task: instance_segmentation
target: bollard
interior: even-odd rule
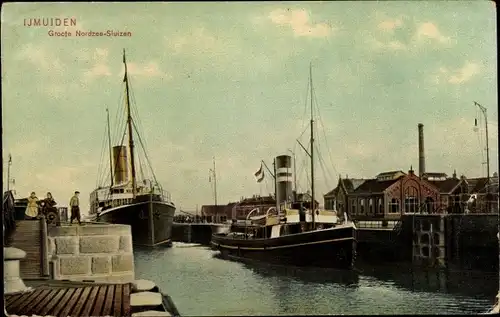
[[[20,277],[20,260],[26,257],[26,252],[22,250],[16,248],[10,247],[4,247],[4,294],[11,294],[24,292],[31,291],[31,288],[25,286],[24,282]]]

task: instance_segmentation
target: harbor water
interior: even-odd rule
[[[319,269],[302,269],[256,263],[245,263],[219,259],[216,252],[206,247],[191,244],[175,243],[172,248],[146,249],[135,249],[136,277],[155,281],[162,291],[170,295],[183,316],[264,315],[365,314],[471,314],[484,313],[493,305],[493,301],[498,291],[498,274],[492,273],[468,271],[455,271],[451,272],[425,271],[407,268],[383,266],[376,267],[359,264],[357,272]]]

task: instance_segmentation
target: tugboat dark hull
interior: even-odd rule
[[[253,239],[235,238],[220,234],[213,234],[211,244],[213,248],[220,251],[223,257],[231,256],[236,257],[253,259],[266,262],[292,265],[296,266],[329,268],[352,269],[354,265],[356,257],[355,227],[345,226],[347,227],[332,228],[287,235],[274,238],[262,239]]]
[[[101,221],[110,223],[131,225],[132,237],[134,245],[149,246],[171,246],[172,243],[171,239],[173,219],[175,211],[175,206],[167,202],[147,200],[145,201],[139,201],[132,204],[115,207],[101,212],[97,217],[97,221]]]

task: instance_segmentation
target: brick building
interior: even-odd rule
[[[335,194],[337,209],[344,208],[353,219],[360,220],[391,219],[398,219],[403,212],[410,213],[422,211],[422,208],[431,212],[435,210],[436,202],[439,202],[439,194],[440,190],[433,184],[416,176],[412,169],[407,174],[402,171],[395,171],[380,173],[376,178],[363,180],[347,181],[340,180],[338,188],[330,193]],[[324,205],[331,204],[331,195],[327,194],[330,201]]]
[[[239,202],[233,202],[226,205],[202,205],[201,212],[202,218],[206,219],[208,223],[212,221],[217,222],[225,222],[228,220],[246,220],[248,214],[255,208],[259,208],[259,212],[252,215],[262,215],[270,208],[276,206],[276,201],[273,195],[263,196],[255,195],[246,199],[243,196]],[[307,193],[297,193],[297,200],[306,201],[311,201],[311,196]],[[318,207],[320,202],[316,201]]]
[[[455,171],[452,177],[448,177],[445,173],[424,173],[420,179],[411,169],[409,172],[395,171],[380,173],[375,179],[340,179],[336,188],[324,196],[325,208],[346,211],[352,218],[357,220],[398,219],[402,213],[424,212],[437,213],[445,212],[450,213],[465,213],[467,208],[469,212],[486,212],[486,210],[497,210],[498,184],[498,176],[496,172],[490,180],[491,193],[487,193],[487,178],[467,178],[463,175],[458,179]],[[472,205],[466,204],[472,194],[476,194],[478,200]]]

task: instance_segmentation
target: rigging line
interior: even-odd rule
[[[310,125],[310,123],[307,123],[304,129],[300,135],[299,136],[298,138],[299,140],[308,129]],[[296,147],[296,144],[295,145]]]
[[[325,139],[325,145],[327,148],[330,162],[329,162],[337,175],[339,174],[338,171],[333,163],[333,161],[330,147],[328,145],[326,134],[326,128],[322,119],[322,118],[319,105],[317,99],[317,97],[315,91],[313,91],[314,100],[316,105],[319,120],[322,127],[324,139]]]
[[[304,106],[304,110],[302,118],[302,123],[303,129],[309,121],[307,116],[308,104],[308,100],[310,84],[310,80],[307,80],[307,86]]]
[[[118,105],[120,105],[116,110],[114,122],[115,122],[114,129],[112,135],[112,137],[113,143],[117,141],[119,137],[121,129],[121,123],[123,119],[121,115],[125,114],[124,113],[124,90],[120,89],[120,93],[118,97]]]
[[[327,165],[323,155],[322,154],[322,150],[320,150],[320,148],[318,144],[320,142],[316,143],[316,149],[318,154],[319,160],[323,164],[326,169],[327,173],[330,178],[330,181],[334,179],[333,174],[332,174],[330,169],[327,168]],[[334,165],[333,167],[336,172]],[[318,137],[319,139],[319,136]]]
[[[477,131],[478,145],[480,149],[481,157],[482,162],[481,160],[480,170],[482,175],[486,174],[485,173],[485,164],[484,166],[485,158],[483,141],[482,128],[483,124],[482,113],[479,109],[476,108],[476,117],[478,122]]]
[[[96,186],[97,188],[101,184],[101,180],[102,174],[101,172],[103,163],[103,159],[105,150],[106,132],[107,132],[105,128],[104,132],[104,136],[102,140],[101,149],[101,151],[99,157],[99,163],[97,171]]]
[[[117,141],[119,140],[120,132],[127,127],[127,117],[126,96],[126,83],[123,83],[123,88],[120,94],[121,98],[120,99],[120,107],[118,107],[117,112],[118,119],[116,127],[117,128],[116,135]]]
[[[156,184],[158,184],[156,178],[156,177],[152,168],[152,165],[150,164],[148,156],[146,152],[142,143],[142,139],[140,135],[139,135],[137,131],[137,127],[134,122],[135,121],[132,121],[134,129],[138,135],[138,139],[140,144],[143,151],[142,151],[144,155],[147,162],[146,163],[150,169],[152,175],[151,175],[154,180]],[[142,170],[143,167],[141,163],[140,167],[141,171],[143,174],[144,177],[144,174]],[[138,157],[140,158],[139,154],[141,153],[138,150]]]
[[[320,158],[319,163],[320,161],[320,166],[322,170],[324,177],[323,177],[325,182],[326,188],[331,188],[330,185],[331,179],[332,181],[331,175],[326,167],[326,163],[322,157],[323,156],[319,155]],[[319,147],[317,147],[318,155],[319,153]],[[326,172],[325,170],[326,168]]]
[[[150,170],[152,174],[154,180],[157,185],[159,185],[158,184],[156,176],[152,167],[151,161],[150,161],[149,157],[146,152],[144,152],[145,156],[146,159],[150,168]],[[137,128],[134,121],[132,121],[133,126],[137,133]],[[143,147],[142,140],[142,139],[139,134],[138,139],[141,144]],[[144,151],[144,146],[143,149]]]
[[[139,131],[145,131],[144,127],[142,124],[141,116],[139,114],[139,109],[138,109],[133,86],[133,82],[129,79],[129,93],[131,97],[132,104],[131,105],[132,111],[134,112],[135,120],[133,121],[137,121],[137,125],[138,129],[136,131],[139,136]],[[144,141],[144,150],[145,152],[148,147],[147,141],[145,138]]]

